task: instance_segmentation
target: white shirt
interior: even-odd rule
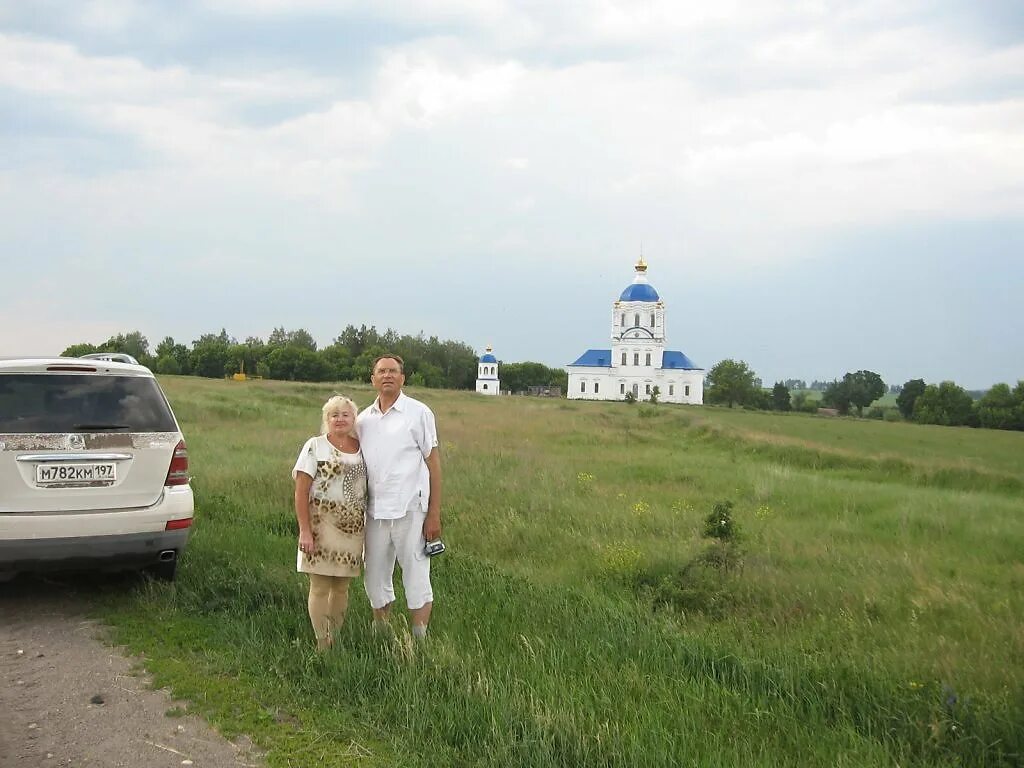
[[[378,399],[357,417],[357,429],[367,470],[369,496],[368,515],[375,519],[396,519],[404,517],[409,510],[426,510],[429,500],[429,472],[425,460],[438,444],[434,415],[428,407],[419,401],[400,393],[395,403],[385,412],[381,412]]]

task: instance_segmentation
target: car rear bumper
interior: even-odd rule
[[[116,570],[140,568],[177,559],[183,552],[188,541],[189,527],[166,530],[168,523],[193,519],[194,512],[193,495],[190,486],[166,490],[156,505],[139,509],[52,513],[0,514],[0,577],[23,571],[96,569]]]
[[[94,569],[116,570],[141,568],[178,559],[185,549],[189,534],[188,529],[179,530],[113,535],[16,540],[0,540],[0,574],[31,571]]]

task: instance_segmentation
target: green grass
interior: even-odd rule
[[[367,604],[358,586],[338,646],[328,655],[315,655],[304,607],[305,579],[293,571],[295,544],[289,473],[299,446],[319,425],[319,406],[336,387],[266,382],[239,383],[168,377],[162,381],[187,434],[198,509],[192,541],[175,585],[148,584],[129,595],[107,598],[102,609],[120,641],[145,654],[156,679],[228,733],[249,731],[274,765],[686,765],[703,766],[1022,765],[1024,735],[1024,434],[700,408],[636,406],[420,391],[437,414],[445,466],[446,553],[434,570],[437,603],[428,643],[415,647],[400,620],[392,637],[372,635]],[[718,567],[700,531],[715,501],[729,499],[742,534],[740,556]],[[365,386],[343,385],[362,407],[373,398]]]

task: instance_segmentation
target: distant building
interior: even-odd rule
[[[611,335],[612,347],[607,349],[589,349],[568,367],[568,399],[609,400],[623,400],[627,392],[632,392],[638,400],[648,399],[656,386],[659,391],[659,402],[702,404],[705,372],[682,352],[666,350],[665,303],[646,278],[647,265],[642,256],[635,267],[636,273],[633,282],[625,288],[613,306]]]
[[[478,367],[478,376],[476,382],[476,392],[485,395],[494,395],[496,396],[500,394],[500,383],[498,375],[498,362],[492,352],[492,347],[488,345],[484,354],[479,358]]]
[[[530,396],[551,397],[560,398],[562,394],[560,386],[553,386],[541,385],[539,386],[529,386],[525,393]]]

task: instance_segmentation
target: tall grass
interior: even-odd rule
[[[445,465],[445,535],[450,550],[434,569],[437,604],[428,642],[415,646],[399,619],[394,635],[371,634],[368,608],[358,588],[338,647],[324,657],[314,654],[304,609],[304,578],[293,572],[295,542],[288,473],[301,442],[318,427],[319,406],[333,388],[268,382],[210,382],[170,377],[163,381],[188,437],[199,510],[193,538],[175,586],[149,585],[104,607],[120,638],[146,653],[157,676],[226,730],[249,730],[270,752],[271,765],[401,764],[406,765],[1022,765],[1024,743],[1024,505],[1018,492],[1024,468],[978,440],[975,457],[950,468],[946,440],[961,440],[958,432],[874,422],[872,429],[902,430],[897,437],[859,432],[859,422],[791,416],[773,418],[773,434],[752,414],[662,406],[644,411],[617,404],[478,397],[467,393],[417,392],[437,413]],[[704,519],[718,500],[730,500],[742,539],[724,567],[702,533]],[[345,386],[361,405],[373,398],[365,387]]]

